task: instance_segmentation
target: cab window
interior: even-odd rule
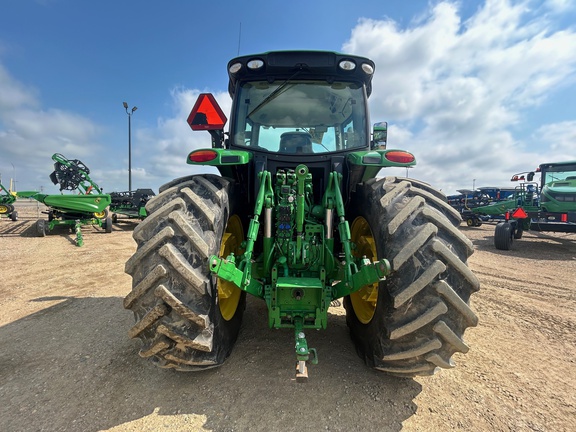
[[[278,83],[265,82],[247,82],[240,87],[234,110],[232,125],[232,145],[285,154],[314,154],[340,151],[368,146],[365,95],[363,87],[355,83],[341,82],[328,83],[324,81],[289,81]]]

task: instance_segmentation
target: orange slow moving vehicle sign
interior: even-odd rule
[[[208,93],[202,93],[199,96],[187,120],[188,123],[193,130],[215,130],[222,129],[227,122],[227,118],[222,111],[212,94]]]
[[[520,207],[519,207],[512,213],[512,217],[516,219],[523,219],[528,217],[527,213]]]

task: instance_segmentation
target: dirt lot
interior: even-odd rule
[[[482,283],[481,291],[473,296],[472,303],[481,324],[465,333],[471,351],[455,357],[457,368],[428,377],[400,380],[366,368],[355,352],[348,334],[342,307],[332,308],[328,330],[308,334],[310,345],[318,349],[320,364],[310,367],[310,382],[301,385],[293,380],[293,331],[268,330],[263,302],[249,300],[241,335],[232,356],[223,367],[194,375],[158,369],[138,357],[139,342],[128,339],[127,332],[134,320],[121,301],[130,290],[131,280],[124,272],[124,263],[135,249],[131,222],[118,223],[110,235],[96,228],[84,228],[84,247],[73,246],[74,237],[64,231],[41,238],[33,236],[33,225],[41,209],[31,203],[20,203],[20,219],[14,223],[5,217],[0,220],[0,431],[299,431],[318,430],[341,431],[436,431],[455,430],[478,431],[576,431],[576,235],[528,233],[507,252],[495,250],[492,244],[493,225],[486,224],[479,228],[462,228],[477,248],[469,263]]]

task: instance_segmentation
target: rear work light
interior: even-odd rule
[[[218,153],[212,150],[201,150],[193,152],[189,156],[189,161],[198,163],[210,161],[216,159],[218,155]]]
[[[392,162],[399,163],[409,163],[414,162],[415,158],[411,153],[403,151],[390,151],[385,154],[385,158],[390,161]]]
[[[248,62],[247,65],[248,68],[254,70],[261,68],[263,65],[264,67],[264,62],[260,59],[253,59]]]
[[[240,63],[235,63],[229,67],[229,73],[234,74],[236,73],[242,68],[242,64]]]
[[[356,68],[356,64],[353,61],[349,60],[342,60],[341,62],[340,60],[339,67],[342,69],[348,71],[354,70]]]
[[[371,65],[367,63],[363,63],[362,65],[362,69],[366,74],[371,75],[374,73],[374,69]]]

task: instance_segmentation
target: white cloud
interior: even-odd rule
[[[30,89],[25,88],[24,86],[11,76],[2,64],[0,64],[0,90],[0,114],[25,106],[37,107],[37,102],[35,92]]]
[[[565,160],[571,160],[576,159],[575,149],[576,143],[576,120],[551,124],[547,124],[542,126],[536,130],[534,136],[536,142],[543,146],[547,146],[552,150],[547,157],[551,157],[555,160],[547,160],[542,162],[553,162]]]
[[[0,174],[2,174],[2,182],[8,183],[10,177],[16,177],[16,190],[37,189],[41,186],[53,187],[47,178],[53,168],[52,154],[57,152],[75,158],[82,158],[102,148],[95,140],[97,133],[97,127],[92,121],[76,114],[56,109],[43,110],[36,91],[28,88],[13,77],[0,64]]]
[[[343,45],[343,51],[369,56],[377,63],[371,100],[372,121],[386,120],[391,124],[388,144],[415,152],[419,164],[410,174],[451,193],[477,177],[476,185],[507,185],[510,173],[531,167],[540,157],[541,146],[532,148],[513,134],[513,128],[522,123],[525,110],[541,103],[552,93],[574,83],[576,64],[576,34],[570,30],[555,30],[547,18],[530,9],[531,3],[489,0],[471,17],[463,22],[456,3],[442,2],[430,8],[429,14],[408,28],[400,28],[395,21],[362,19],[353,30],[350,39]],[[410,134],[394,137],[394,125],[400,130],[411,130]],[[556,1],[555,9],[562,5]],[[546,141],[553,149],[554,143]]]
[[[547,0],[544,5],[549,8],[551,12],[560,14],[565,13],[576,8],[576,4],[575,4],[574,0]]]

